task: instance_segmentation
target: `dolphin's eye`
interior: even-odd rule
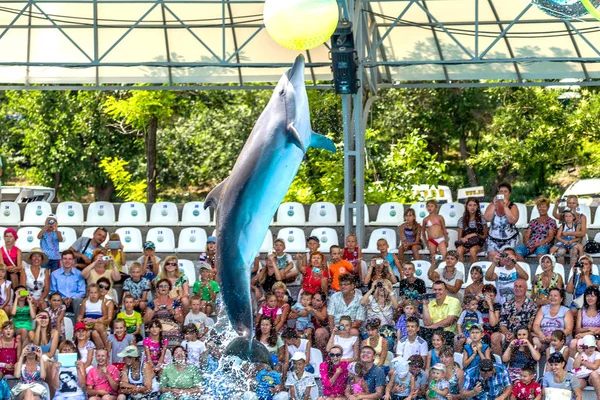
[[[285,94],[285,90],[283,89],[281,89],[279,93],[280,96],[283,96]]]

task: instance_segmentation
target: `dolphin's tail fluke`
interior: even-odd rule
[[[225,351],[225,355],[234,355],[239,357],[243,360],[246,360],[257,363],[264,363],[272,366],[272,360],[269,352],[266,347],[255,339],[251,339],[243,336],[235,339],[229,343]]]

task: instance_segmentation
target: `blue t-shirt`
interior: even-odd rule
[[[385,258],[388,262],[389,263],[393,273],[396,277],[400,278],[401,276],[400,272],[398,270],[394,260],[393,254],[388,252],[387,256]]]
[[[577,285],[575,292],[575,298],[580,296],[584,294],[585,290],[587,289],[587,285],[583,279],[580,279]],[[590,278],[590,279],[593,284],[600,285],[600,277],[596,275],[592,274]]]
[[[376,393],[376,388],[380,386],[386,386],[386,379],[385,375],[383,371],[379,366],[373,365],[371,369],[365,374],[364,379],[368,386],[370,394]]]
[[[478,353],[471,362],[468,368],[474,368],[478,367],[481,361],[481,358]],[[464,345],[464,349],[467,353],[467,357],[471,357],[472,353],[473,355],[473,350],[471,344]],[[486,344],[482,342],[482,346],[481,353],[485,354],[486,350],[490,347]]]
[[[11,399],[11,396],[8,384],[7,384],[6,380],[2,379],[1,381],[0,379],[0,399],[4,400],[7,399]]]
[[[273,400],[273,393],[269,389],[281,384],[281,374],[275,371],[260,370],[255,378],[258,383],[256,394],[259,400]]]

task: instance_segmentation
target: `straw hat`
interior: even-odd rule
[[[40,254],[42,256],[43,260],[41,265],[46,265],[48,262],[48,256],[44,253],[42,249],[38,247],[34,247],[27,256],[25,260],[28,264],[32,265],[31,259],[32,255],[36,254]]]

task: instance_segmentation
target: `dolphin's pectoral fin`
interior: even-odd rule
[[[313,132],[312,133],[311,138],[310,147],[324,149],[331,152],[336,152],[336,148],[334,143],[328,138],[320,134]]]
[[[222,191],[225,183],[228,179],[226,178],[214,188],[211,191],[208,195],[204,203],[204,209],[209,208],[207,207],[212,207],[216,209],[220,200]]]
[[[289,129],[291,141],[296,145],[304,152],[305,152],[305,148],[300,135],[298,131],[296,129],[293,124],[290,124],[288,128]]]

